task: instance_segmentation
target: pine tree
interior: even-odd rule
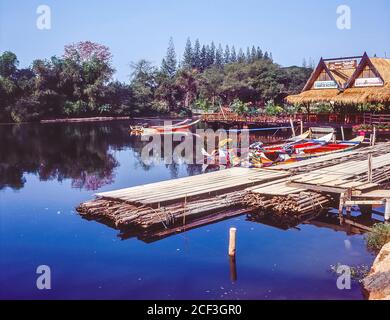
[[[237,61],[241,63],[244,62],[245,62],[245,55],[241,47],[239,50],[239,52],[237,57]]]
[[[205,45],[203,45],[201,50],[200,57],[200,70],[202,71],[206,69],[207,65],[207,50]]]
[[[201,69],[201,56],[200,58],[201,52],[201,48],[200,44],[199,39],[196,39],[196,41],[193,50],[193,64],[196,69]]]
[[[224,55],[224,63],[227,64],[231,62],[230,49],[228,45],[226,45]]]
[[[263,53],[260,47],[257,47],[257,59],[261,60],[262,58],[263,60]]]
[[[215,63],[215,59],[216,49],[214,42],[212,42],[210,46],[208,48],[208,67],[213,65]]]
[[[273,55],[271,51],[269,54],[269,58],[273,63]]]
[[[218,67],[222,67],[224,63],[223,50],[222,46],[220,45],[222,44],[219,44],[218,49],[216,51],[215,59],[215,63]]]
[[[267,51],[264,53],[264,58],[265,60],[269,60],[269,55]]]
[[[252,46],[251,53],[251,60],[254,61],[257,59],[257,54],[255,46]]]
[[[234,46],[232,46],[230,58],[230,61],[233,63],[237,62],[237,56],[236,51]]]
[[[247,47],[246,52],[246,62],[250,63],[251,61],[251,54],[250,49],[251,48]]]
[[[302,66],[303,68],[307,68],[307,63],[305,58],[303,58]]]
[[[183,56],[183,62],[182,64],[184,69],[189,69],[193,68],[194,64],[193,52],[192,48],[192,44],[190,38],[188,38],[186,44]]]
[[[172,79],[175,75],[177,66],[177,62],[174,44],[173,42],[173,38],[171,37],[169,41],[169,43],[166,56],[162,61],[161,69],[162,73],[166,75]]]

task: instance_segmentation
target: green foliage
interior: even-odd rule
[[[201,110],[205,112],[210,112],[215,111],[216,108],[208,99],[200,98],[196,100],[194,106],[195,104],[196,109]]]
[[[74,102],[68,101],[66,101],[63,108],[63,112],[68,116],[75,115],[79,115],[86,112],[88,108],[88,106],[86,102],[79,100]]]
[[[250,110],[250,104],[240,101],[242,100],[236,99],[230,104],[230,107],[232,110],[234,112],[241,115],[248,114]]]
[[[19,63],[15,54],[9,51],[5,51],[1,56],[0,54],[0,77],[4,77],[5,78],[10,77],[16,73],[17,67]]]
[[[379,113],[384,111],[386,110],[386,106],[385,105],[380,103],[375,104],[369,103],[365,103],[367,104],[361,104],[357,106],[358,111],[361,112]]]
[[[315,104],[312,110],[313,112],[318,113],[329,113],[333,111],[333,106],[331,104],[327,103],[317,103],[319,104]]]
[[[163,59],[162,63],[161,70],[163,74],[170,78],[174,77],[176,72],[177,62],[175,50],[172,37],[171,39],[170,37],[169,45],[167,51],[166,57]],[[191,61],[188,62],[192,65],[192,58],[191,43],[189,43],[190,57],[187,58]]]
[[[372,231],[371,231],[367,234],[365,239],[367,244],[367,246],[370,250],[375,251],[380,251],[383,246],[389,242],[390,242],[390,224],[384,223],[378,223],[373,226]]]
[[[269,100],[266,105],[265,110],[265,114],[271,116],[275,116],[283,113],[284,111],[283,107],[280,106],[275,104],[273,100]]]
[[[170,109],[170,107],[167,101],[158,100],[154,100],[152,104],[152,109],[158,113],[161,114],[165,114],[169,113]]]
[[[89,116],[102,115],[146,115],[166,113],[189,113],[193,107],[204,110],[216,110],[221,105],[231,105],[234,110],[242,114],[255,114],[259,112],[259,106],[264,106],[266,101],[273,100],[276,106],[266,108],[271,115],[283,112],[277,106],[282,104],[286,95],[297,93],[301,90],[311,71],[307,68],[283,68],[272,62],[272,55],[254,46],[247,48],[246,53],[240,48],[237,53],[235,46],[215,46],[214,42],[208,45],[200,43],[197,39],[193,46],[189,38],[179,68],[172,39],[170,39],[166,55],[162,62],[161,67],[157,68],[148,61],[142,60],[132,64],[130,83],[110,82],[114,71],[111,65],[111,53],[107,47],[87,41],[66,46],[64,56],[34,61],[28,69],[18,69],[17,56],[10,52],[4,52],[0,57],[0,121],[32,121],[44,118]],[[285,111],[293,113],[293,107]]]

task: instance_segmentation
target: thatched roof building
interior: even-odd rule
[[[390,59],[378,58],[369,58],[365,52],[363,56],[334,59],[321,59],[318,65],[307,82],[302,92],[297,95],[291,95],[286,98],[287,102],[293,104],[309,104],[322,102],[347,105],[346,104],[385,103],[390,103]]]

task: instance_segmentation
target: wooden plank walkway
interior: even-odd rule
[[[274,181],[288,176],[290,174],[283,172],[278,172],[261,169],[243,168],[233,168],[199,175],[159,182],[151,184],[96,194],[99,198],[120,200],[129,203],[152,206],[159,205],[165,205],[174,202],[184,201],[203,196],[210,196],[222,193],[226,193],[232,190],[238,191],[254,185],[270,181]]]

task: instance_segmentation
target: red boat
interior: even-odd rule
[[[285,151],[277,154],[277,158],[275,160],[271,159],[264,153],[260,153],[256,155],[256,157],[252,158],[251,163],[256,167],[261,167],[296,162],[312,158],[335,153],[348,151],[356,148],[361,145],[364,140],[365,136],[360,136],[348,141],[342,141],[338,143],[333,143],[329,144],[312,146],[307,148],[295,149],[293,154],[288,155]]]

